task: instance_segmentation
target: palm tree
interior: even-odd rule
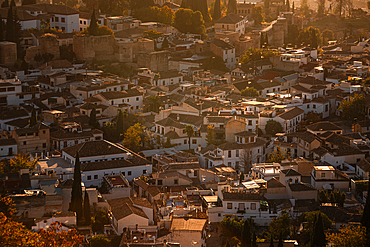
[[[189,150],[191,149],[191,138],[194,134],[195,133],[194,131],[194,127],[191,125],[186,125],[185,128],[185,130],[187,134],[188,138]]]

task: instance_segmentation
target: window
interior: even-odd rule
[[[0,92],[6,92],[6,88],[0,88]]]
[[[94,179],[98,179],[98,175],[94,175]]]
[[[227,203],[227,209],[232,209],[232,203]]]
[[[242,211],[246,210],[245,209],[245,203],[239,203],[239,208],[238,209]]]
[[[239,157],[239,150],[236,150],[236,157]]]
[[[80,24],[82,24],[82,20],[80,20]]]
[[[325,173],[321,173],[321,177],[324,178],[325,177]]]
[[[252,125],[252,120],[248,120],[248,125]]]
[[[46,148],[46,143],[43,143],[43,148]]]
[[[123,176],[125,176],[125,172],[121,172]]]
[[[163,185],[163,181],[162,180],[158,180],[157,183],[157,185]]]
[[[86,25],[86,21],[84,21],[85,26]]]
[[[232,154],[231,151],[228,151],[228,158],[231,158]]]
[[[129,99],[127,99],[127,102],[129,102]]]
[[[197,144],[197,140],[196,139],[192,139],[192,144]]]
[[[228,162],[228,167],[231,167],[231,162]]]
[[[311,108],[310,107],[309,103],[307,106],[307,109]]]
[[[136,101],[139,101],[139,97],[136,97]]]
[[[59,22],[59,17],[55,17],[55,22]]]
[[[7,91],[15,91],[15,87],[9,87],[8,86]]]
[[[89,175],[88,177],[87,175],[87,180],[91,180],[91,175]]]
[[[187,144],[187,140],[185,138],[184,143],[185,144]]]
[[[26,145],[26,141],[25,142],[24,140],[23,145]]]
[[[63,16],[61,19],[62,24],[63,23],[65,23],[65,18]]]
[[[147,170],[145,168],[143,171],[143,174],[146,174],[147,172]]]
[[[174,179],[174,184],[177,185],[178,185],[178,179]]]
[[[128,171],[128,176],[131,176],[132,174],[132,172],[130,171]]]
[[[316,107],[316,105],[313,105],[314,110]]]
[[[24,95],[19,95],[19,99],[24,99]]]
[[[251,203],[251,210],[256,210],[256,203]]]

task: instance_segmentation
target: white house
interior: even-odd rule
[[[289,133],[291,133],[297,131],[298,125],[303,119],[304,115],[304,110],[298,107],[295,107],[282,113],[278,115],[273,119],[278,122],[282,125],[284,132]]]
[[[348,177],[348,175],[343,172],[337,170],[332,166],[314,166],[314,167],[311,174],[311,183],[316,189],[333,190],[335,189],[343,191],[348,191],[350,186],[350,180]]]
[[[133,152],[120,145],[109,142],[105,140],[100,140],[98,141],[92,141],[86,142],[69,147],[62,150],[62,157],[73,166],[75,165],[75,156],[77,151],[79,152],[80,162],[81,162],[82,180],[87,187],[92,186],[100,186],[104,175],[116,175],[122,173],[128,180],[132,180],[144,174],[148,174],[152,172],[152,166],[150,162]]]
[[[153,217],[153,208],[149,201],[145,198],[131,197],[124,197],[122,198],[111,199],[107,201],[108,203],[109,216],[111,224],[113,228],[117,235],[119,235],[123,233],[124,228],[126,228],[134,230],[141,227],[147,227],[154,224]]]
[[[231,31],[239,33],[239,36],[243,35],[245,32],[245,18],[242,17],[242,16],[232,13],[231,13],[226,16],[220,19],[215,22],[215,31],[218,32]]]
[[[127,105],[130,105],[131,107],[130,111],[134,113],[141,112],[143,108],[143,93],[140,92],[136,89],[127,89],[129,90],[120,91],[102,92],[98,94],[93,96],[93,97],[98,99],[101,100],[102,104],[106,105],[110,105],[118,107],[123,108]]]
[[[170,241],[178,243],[183,247],[202,247],[206,246],[207,233],[208,219],[184,218],[172,218],[169,237]]]
[[[0,139],[0,160],[3,159],[8,159],[12,158],[18,153],[17,150],[17,143],[15,139],[11,138],[7,139]]]

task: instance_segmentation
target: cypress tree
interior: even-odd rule
[[[282,231],[280,231],[279,242],[278,243],[278,247],[283,247],[283,242]]]
[[[37,117],[35,108],[33,108],[31,112],[31,116],[29,120],[29,124],[31,128],[32,127],[37,124]]]
[[[1,3],[1,8],[5,8],[9,7],[9,1],[8,0],[4,0],[2,4]]]
[[[274,247],[274,238],[271,232],[270,242],[269,247]]]
[[[92,112],[91,110],[89,121],[89,125],[95,128],[97,128],[97,124],[96,113],[96,109],[97,108],[93,107]]]
[[[75,160],[74,175],[73,186],[72,184],[71,201],[69,207],[69,211],[71,211],[76,212],[77,220],[77,225],[81,225],[82,221],[83,212],[82,211],[82,194],[81,175],[81,171],[79,158],[79,154],[80,153],[76,152]]]
[[[11,6],[16,7],[15,1],[13,0],[11,0]]]
[[[220,19],[221,17],[221,7],[220,0],[216,0],[214,6],[213,20],[216,21]]]
[[[321,213],[319,212],[315,223],[315,227],[313,235],[311,241],[311,246],[314,247],[325,247],[326,245],[326,237],[324,231],[323,223],[322,220]]]
[[[262,32],[261,31],[260,40],[260,47],[261,49],[264,43],[264,36]]]
[[[286,5],[288,13],[290,10],[290,4],[289,0],[287,0]]]
[[[239,180],[240,184],[243,182],[244,178],[244,172],[242,171],[240,175],[240,179],[239,177],[240,181]]]
[[[246,219],[244,222],[242,231],[241,242],[241,247],[251,247],[251,221],[250,219]]]
[[[181,8],[187,8],[187,1],[186,0],[182,0],[180,7]]]
[[[3,37],[4,31],[4,25],[0,14],[0,41],[3,41],[4,39],[4,35]]]
[[[117,118],[116,125],[117,134],[123,134],[124,132],[123,112],[120,110]]]
[[[92,13],[91,18],[89,29],[89,34],[94,36],[98,35],[98,32],[99,26],[98,26],[95,14],[95,8],[94,8]]]
[[[236,13],[237,9],[237,5],[236,0],[229,0],[228,5],[227,13],[229,14],[232,13]]]
[[[293,14],[294,12],[295,6],[293,5],[295,5],[293,0],[292,9]]]
[[[252,247],[257,247],[257,239],[255,231],[253,231],[252,242]]]
[[[203,16],[204,23],[205,22],[210,22],[211,20],[208,10],[207,0],[199,0],[202,2],[197,1],[199,5],[199,9]]]
[[[6,40],[9,41],[13,41],[14,39],[14,23],[13,10],[13,6],[12,4],[8,10],[6,26]]]
[[[269,47],[268,36],[267,31],[265,34],[265,38],[264,42],[266,43],[266,49],[268,45]]]
[[[89,197],[88,193],[85,189],[84,202],[84,221],[85,225],[89,226],[90,224],[91,226],[91,211]]]
[[[368,238],[370,242],[370,237],[369,239],[370,233],[370,180],[368,183],[368,192],[365,205],[362,216],[361,220],[361,224],[366,228],[366,233],[368,237]]]

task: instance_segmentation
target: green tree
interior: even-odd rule
[[[302,0],[301,2],[301,6],[300,10],[302,14],[306,17],[308,17],[310,13],[309,5],[308,4],[308,0]]]
[[[288,25],[288,33],[287,44],[294,45],[292,46],[300,44],[298,38],[300,31],[297,25],[295,24],[291,24],[293,25]]]
[[[243,226],[241,238],[241,247],[251,247],[252,241],[252,235],[251,237],[252,231],[253,223],[251,219],[249,218],[245,220]]]
[[[243,170],[240,174],[239,181],[240,185],[244,180],[245,177],[244,174]]]
[[[257,238],[255,230],[253,231],[252,240],[252,247],[257,247]]]
[[[96,117],[96,109],[94,106],[90,114],[89,121],[89,125],[93,127],[94,128],[98,128],[99,126],[99,124]]]
[[[207,145],[215,144],[216,142],[215,130],[214,125],[208,125],[207,128],[207,132],[206,139]]]
[[[110,246],[111,241],[105,236],[103,235],[99,235],[97,236],[93,236],[90,240],[90,246],[93,247],[97,247]]]
[[[328,229],[332,224],[331,220],[327,217],[327,215],[319,211],[313,211],[309,212],[306,212],[304,213],[302,218],[302,222],[306,222],[306,224],[304,224],[304,229],[303,227],[302,233],[306,235],[311,237],[311,240],[314,233],[316,226],[316,221],[318,217],[318,214],[320,214],[320,218],[322,219],[323,225],[324,230]]]
[[[165,37],[162,43],[162,49],[165,49],[169,48],[169,43],[167,37]]]
[[[88,28],[88,31],[90,35],[97,36],[98,34],[99,25],[98,24],[96,19],[95,8],[93,8],[93,12],[92,12],[90,24]]]
[[[219,56],[217,55],[213,56],[210,56],[205,59],[204,60],[202,64],[202,68],[205,70],[215,69],[216,70],[225,71],[225,72],[230,70],[226,67],[224,60]]]
[[[237,1],[235,0],[230,0],[228,1],[227,14],[234,13],[236,14],[237,10]]]
[[[214,6],[213,19],[215,21],[219,20],[221,17],[221,1],[219,0],[215,0]]]
[[[14,42],[15,38],[15,30],[14,13],[13,6],[12,4],[8,10],[6,26],[6,40]]]
[[[8,0],[4,0],[2,4],[1,3],[1,8],[5,8],[9,7],[9,1]]]
[[[280,146],[277,146],[277,147],[273,152],[268,155],[268,161],[271,162],[279,163],[283,160],[289,158],[290,158],[290,150],[287,149],[283,150],[282,149]]]
[[[283,132],[283,128],[281,124],[279,122],[272,120],[268,120],[266,124],[265,129],[266,134],[268,134],[274,136],[277,134],[275,133],[279,133]]]
[[[147,98],[149,111],[155,112],[158,113],[159,111],[159,109],[162,104],[162,100],[160,96],[154,95],[156,96],[150,96]]]
[[[189,151],[191,148],[191,138],[195,133],[194,128],[193,126],[188,124],[188,125],[185,126],[185,131],[188,137]]]
[[[107,214],[105,211],[101,210],[97,210],[93,218],[92,227],[92,231],[95,232],[103,232],[104,228],[104,225],[109,224],[109,220],[108,219]]]
[[[14,158],[9,160],[5,159],[1,160],[0,163],[0,173],[11,173],[18,172],[22,169],[25,169],[34,170],[38,163],[39,159],[40,158],[35,158],[31,161],[31,156],[27,153],[18,153]]]
[[[241,238],[244,222],[242,219],[238,219],[229,217],[225,217],[220,223],[220,227],[221,231],[222,234],[225,238],[230,239],[234,237]]]
[[[293,0],[292,7],[292,11],[294,14],[295,10],[295,4]]]
[[[322,219],[321,214],[317,214],[317,218],[315,222],[315,226],[311,241],[311,245],[309,246],[316,247],[325,247],[326,245],[326,236],[324,230],[323,222]]]
[[[79,157],[79,153],[77,152],[75,157],[74,178],[72,186],[71,199],[71,201],[69,207],[69,211],[71,211],[76,212],[77,218],[77,225],[81,225],[82,223],[83,212],[82,211],[82,198],[81,171]]]
[[[125,133],[123,142],[124,146],[133,151],[136,152],[140,151],[140,150],[143,146],[143,142],[142,144],[143,138],[143,132],[144,128],[140,123],[136,123],[134,126],[130,126]]]
[[[32,108],[30,120],[29,118],[29,126],[32,127],[36,125],[37,123],[38,122],[35,108]]]
[[[334,32],[332,30],[326,29],[321,33],[321,35],[323,40],[323,44],[326,45],[328,44],[328,41],[331,41],[335,39]]]
[[[339,231],[339,233],[335,233],[329,234],[326,235],[329,243],[336,247],[364,247],[369,246],[369,244],[366,235],[366,228],[362,226],[349,225],[345,227],[342,227]]]
[[[241,96],[250,97],[258,97],[259,95],[258,90],[253,87],[248,87],[242,90],[241,91]]]
[[[287,0],[286,3],[286,8],[289,13],[290,10],[290,4],[289,0]]]
[[[283,211],[281,216],[273,220],[269,225],[269,230],[272,236],[278,237],[281,233],[283,239],[287,238],[288,234],[289,236],[291,231],[290,228],[290,219],[289,214],[287,211]]]
[[[279,239],[278,246],[279,247],[284,247],[283,240],[282,231],[280,231]]]
[[[270,236],[270,242],[269,247],[274,247],[274,237],[272,233],[270,234],[271,238]]]
[[[362,216],[361,221],[362,227],[363,225],[366,229],[366,235],[369,240],[370,238],[370,182],[368,182],[368,192],[365,205]]]
[[[278,52],[274,51],[276,50],[268,49],[261,49],[249,48],[240,58],[240,63],[245,64],[247,64],[254,61],[260,60],[263,58],[267,59],[268,58],[273,57],[278,55]],[[264,39],[264,43],[266,42],[266,39]],[[250,64],[253,65],[253,63]]]
[[[178,29],[180,32],[185,33],[201,34],[204,38],[205,34],[205,29],[204,20],[202,14],[198,11],[194,11],[190,9],[181,9],[181,8],[175,12],[174,23],[174,27]]]
[[[356,117],[359,121],[359,119],[363,119],[365,115],[365,97],[361,94],[355,93],[355,95],[350,97],[348,100],[343,100],[340,105],[338,109],[342,110],[342,117],[345,119],[353,121]]]
[[[119,133],[119,135],[124,133],[124,115],[122,111],[120,110],[119,109],[119,113],[117,117],[116,124],[116,129],[118,135]]]
[[[262,23],[264,19],[264,15],[262,6],[255,6],[252,12],[252,17],[256,25],[261,25],[261,23]]]
[[[89,196],[87,191],[85,189],[84,202],[84,209],[83,213],[84,221],[85,225],[90,226],[91,224],[91,212]]]
[[[325,0],[319,0],[318,3],[318,5],[317,16],[321,17],[325,15]]]

